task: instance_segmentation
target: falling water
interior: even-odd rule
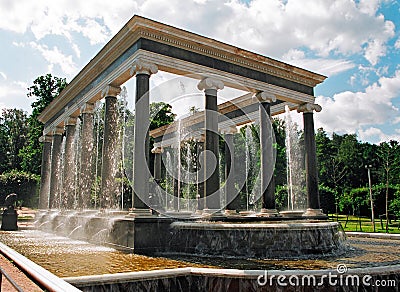
[[[181,169],[182,165],[181,156],[181,138],[182,134],[181,130],[181,121],[179,118],[178,123],[178,127],[177,146],[177,163],[176,167],[177,171],[177,177],[178,189],[177,194],[178,192],[177,205],[177,210],[179,213],[180,209],[181,189]]]
[[[168,199],[169,191],[173,189],[173,175],[171,175],[171,171],[173,170],[171,155],[169,151],[167,151],[166,154],[166,181],[165,204],[165,209],[168,210]]]
[[[97,205],[99,197],[99,176],[101,168],[101,155],[102,151],[101,150],[103,130],[102,127],[104,120],[103,104],[100,100],[96,103],[95,110],[95,118],[96,124],[95,122],[96,144],[96,149],[95,154],[96,152],[95,163],[95,175],[94,198],[94,208],[97,209]]]
[[[185,150],[186,171],[185,175],[186,189],[187,210],[187,211],[191,211],[194,210],[195,206],[191,206],[192,199],[192,188],[194,179],[193,176],[194,175],[193,170],[194,165],[193,164],[193,159],[197,159],[197,158],[192,152],[192,145],[191,141],[187,141],[185,144]]]
[[[287,169],[288,197],[288,210],[298,210],[304,208],[305,202],[305,194],[303,193],[304,179],[304,171],[302,150],[302,146],[299,140],[299,136],[298,125],[294,122],[292,120],[290,113],[290,109],[286,106],[285,110],[286,112],[285,118],[286,132],[285,130],[286,135],[285,139],[286,145]]]
[[[124,209],[124,202],[125,196],[124,192],[125,190],[124,186],[125,182],[125,175],[126,171],[125,166],[125,147],[127,119],[126,120],[127,114],[127,94],[128,96],[127,90],[125,86],[123,86],[120,95],[121,100],[119,104],[120,128],[119,126],[120,131],[120,135],[121,155],[121,209]]]
[[[63,169],[65,157],[65,149],[66,139],[64,135],[63,137],[61,147],[61,151],[59,160],[60,160],[57,173],[59,185],[58,190],[58,194],[56,194],[53,206],[51,207],[60,209],[61,207],[63,188],[64,180],[63,182],[64,173]]]
[[[74,209],[81,206],[76,205],[78,204],[78,198],[80,170],[81,152],[81,138],[80,138],[82,134],[81,127],[81,121],[78,117],[77,121],[74,136],[74,141],[73,148],[75,161],[74,164],[74,194]]]
[[[246,182],[245,187],[246,185],[246,210],[249,211],[250,207],[250,205],[254,204],[254,195],[252,191],[251,193],[251,187],[252,179],[253,167],[255,167],[254,162],[256,155],[256,150],[254,145],[254,141],[252,133],[250,126],[245,127],[245,154]]]

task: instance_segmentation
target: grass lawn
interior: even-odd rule
[[[339,214],[338,216],[335,214],[330,214],[328,218],[332,221],[339,221],[342,225],[345,231],[368,232],[373,232],[373,226],[370,218],[353,216],[349,215],[347,220],[347,215],[343,215]],[[375,221],[375,228],[377,233],[386,233],[386,220],[382,220],[383,227],[382,229],[381,221],[378,217]],[[389,233],[395,233],[400,234],[400,230],[399,226],[400,222],[392,220],[389,226]],[[360,221],[361,223],[361,230],[360,227]],[[346,220],[348,221],[346,225]]]

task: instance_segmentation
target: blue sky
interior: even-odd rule
[[[329,133],[356,133],[359,140],[374,143],[391,139],[400,140],[400,3],[393,0],[305,0],[255,0],[251,1],[227,0],[196,0],[190,1],[168,0],[120,0],[117,4],[111,1],[93,0],[36,0],[0,0],[0,108],[21,108],[29,112],[32,100],[26,97],[27,89],[36,77],[48,73],[71,80],[121,27],[135,14],[140,15],[232,44],[328,76],[327,80],[316,88],[317,101],[324,109],[315,116],[316,127],[322,127]],[[152,85],[168,79],[169,75],[158,74]],[[129,94],[134,91],[128,87]]]

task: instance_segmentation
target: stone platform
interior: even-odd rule
[[[208,256],[244,258],[278,258],[299,257],[312,254],[331,254],[337,251],[344,245],[345,239],[345,235],[339,223],[335,222],[325,222],[287,221],[285,222],[252,222],[241,223],[221,222],[175,222],[171,224],[172,234],[174,235],[169,243],[170,251],[178,253],[203,255]]]
[[[151,255],[161,255],[174,254],[222,257],[230,256],[237,258],[278,258],[299,257],[312,254],[325,255],[334,253],[345,244],[345,236],[339,223],[335,222],[303,220],[290,220],[276,221],[276,217],[270,221],[260,218],[245,218],[242,222],[238,222],[239,218],[223,218],[218,221],[197,219],[180,219],[157,216],[137,217],[132,217],[122,212],[104,214],[100,213],[59,212],[52,211],[39,213],[36,227],[41,230],[76,239],[108,245],[138,254]]]

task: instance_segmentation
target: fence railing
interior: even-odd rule
[[[3,280],[3,276],[15,289],[15,290],[19,292],[23,292],[22,288],[6,273],[4,269],[0,267],[0,290],[1,292],[1,288]]]

